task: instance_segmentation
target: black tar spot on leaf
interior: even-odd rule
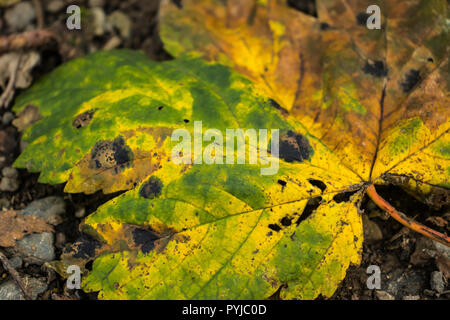
[[[74,243],[70,251],[75,252],[72,257],[86,259],[93,258],[95,255],[95,250],[101,246],[100,242],[85,234],[82,234]]]
[[[351,196],[357,192],[357,190],[353,191],[349,191],[340,193],[333,196],[333,199],[336,203],[347,202],[350,200]]]
[[[124,139],[120,136],[112,141],[100,141],[96,143],[92,149],[91,154],[91,162],[90,167],[99,169],[104,168],[106,169],[122,165],[126,165],[133,160],[133,153],[131,149],[126,145]]]
[[[269,224],[268,227],[272,230],[278,232],[282,229],[281,228],[279,225],[275,224]]]
[[[287,183],[284,181],[279,179],[277,182],[279,184],[283,187],[286,186]]]
[[[286,227],[291,225],[292,223],[292,218],[291,218],[287,216],[283,217],[280,221],[282,225]]]
[[[290,113],[275,101],[276,100],[270,99],[268,100],[271,105],[271,106],[280,111],[284,114],[286,114]]]
[[[182,9],[183,8],[182,1],[183,0],[172,0],[172,4],[173,3],[176,5],[178,9]]]
[[[366,63],[362,70],[367,74],[374,75],[372,76],[379,77],[383,77],[387,76],[388,71],[386,66],[383,61],[375,60],[377,61],[366,61]]]
[[[356,17],[357,24],[362,26],[366,26],[367,22],[367,19],[371,16],[367,13],[364,12],[360,12]]]
[[[279,156],[287,162],[291,162],[296,161],[301,162],[305,160],[309,159],[312,149],[307,138],[300,134],[298,134],[292,131],[288,131],[287,134],[280,137],[279,150]]]
[[[314,186],[320,189],[322,193],[323,192],[324,192],[327,187],[325,183],[319,180],[313,179],[308,179],[309,183]]]
[[[400,83],[404,92],[406,93],[412,90],[415,85],[419,82],[421,78],[420,73],[419,71],[414,69],[410,69],[407,74],[406,74],[404,79],[403,82]]]
[[[141,250],[143,253],[147,253],[151,251],[154,247],[154,241],[160,238],[158,235],[151,230],[148,230],[137,228],[132,231],[133,239],[136,245],[141,245]]]
[[[298,219],[297,219],[296,223],[297,227],[301,222],[305,220],[320,206],[320,202],[322,201],[322,197],[318,196],[320,197],[314,197],[309,199],[302,213]]]
[[[139,191],[140,196],[148,199],[152,199],[158,197],[161,193],[161,192],[163,185],[162,181],[159,178],[155,176],[151,176],[148,181],[144,183]]]
[[[327,23],[321,23],[320,26],[320,30],[325,31],[325,30],[329,30],[331,28],[329,24]]]

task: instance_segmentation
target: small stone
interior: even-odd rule
[[[15,117],[13,113],[8,111],[9,112],[5,112],[2,117],[2,122],[4,125],[8,125],[13,121]]]
[[[112,38],[108,40],[106,44],[104,45],[103,50],[111,50],[116,48],[120,45],[122,41],[119,37],[115,36],[112,37]]]
[[[84,207],[77,209],[75,213],[75,217],[78,218],[83,218],[85,215],[86,211]]]
[[[438,252],[442,255],[448,259],[450,259],[450,247],[447,246],[440,243],[436,241],[433,241],[435,247],[437,251]]]
[[[16,178],[18,177],[18,173],[17,169],[10,167],[6,167],[2,169],[2,176],[10,178]]]
[[[376,290],[375,293],[376,298],[379,300],[395,300],[394,296],[385,291],[380,290]]]
[[[115,11],[110,15],[108,16],[107,21],[110,23],[119,30],[120,34],[123,38],[129,38],[131,35],[131,31],[132,25],[131,21],[127,15],[120,11]]]
[[[3,209],[9,209],[11,205],[9,200],[7,198],[3,197],[1,198],[0,199],[0,212]]]
[[[23,261],[19,256],[15,256],[10,259],[9,258],[9,262],[14,269],[18,269],[22,267]]]
[[[32,201],[25,209],[20,211],[21,214],[28,215],[33,215],[40,218],[45,220],[48,224],[56,225],[62,222],[62,216],[65,212],[65,203],[63,198],[55,196],[52,196],[40,199]]]
[[[106,32],[107,28],[106,16],[102,8],[96,7],[95,7],[91,9],[91,13],[93,18],[93,23],[94,35],[99,36],[101,36]]]
[[[364,235],[364,239],[368,242],[375,242],[383,239],[383,235],[381,230],[378,225],[378,224],[372,221],[365,215],[363,215]]]
[[[4,15],[4,18],[8,26],[14,31],[22,31],[26,29],[32,22],[36,17],[34,6],[30,2],[26,1],[25,2],[21,2],[9,9],[7,9]]]
[[[26,300],[21,290],[17,284],[14,280],[8,280],[0,285],[0,300]],[[48,287],[44,280],[33,278],[26,275],[23,279],[24,284],[27,289],[33,300],[37,299],[38,295],[46,291]]]
[[[66,237],[63,232],[59,232],[56,234],[56,238],[55,245],[57,248],[62,248],[64,245],[66,241]]]
[[[9,154],[13,152],[17,145],[16,138],[15,140],[14,133],[10,130],[0,130],[0,152],[4,153]]]
[[[60,0],[53,0],[48,3],[46,9],[51,13],[56,13],[62,10],[65,6],[64,1]]]
[[[51,261],[55,259],[55,250],[53,245],[54,239],[53,233],[45,232],[44,233],[34,234],[29,235],[20,240],[17,241],[15,249],[23,258],[25,261],[29,261],[31,263],[40,264]]]
[[[88,4],[90,8],[97,7],[103,7],[105,5],[105,1],[103,0],[89,0]]]
[[[6,164],[6,160],[7,160],[5,156],[0,156],[0,169],[4,167]]]
[[[19,183],[17,179],[15,178],[13,178],[3,177],[0,182],[0,191],[8,192],[12,192],[16,191],[19,187]]]
[[[438,271],[435,271],[431,273],[430,281],[431,289],[441,294],[442,293],[444,292],[445,288],[445,284],[444,282],[442,273]]]

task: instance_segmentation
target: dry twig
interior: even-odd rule
[[[2,263],[4,267],[19,286],[26,300],[32,300],[32,299],[27,290],[20,276],[16,270],[12,266],[6,256],[0,251],[0,260]]]

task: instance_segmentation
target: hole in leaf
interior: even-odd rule
[[[78,129],[84,127],[88,125],[92,119],[95,112],[95,110],[89,110],[76,116],[72,123],[73,126]]]

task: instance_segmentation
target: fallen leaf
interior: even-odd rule
[[[167,50],[174,56],[190,54],[227,64],[250,77],[291,115],[300,120],[312,134],[319,138],[337,155],[343,164],[364,180],[382,184],[396,182],[429,204],[439,206],[450,201],[448,194],[449,180],[449,100],[447,4],[445,0],[398,1],[390,2],[367,0],[363,1],[317,0],[318,18],[306,15],[289,7],[285,1],[227,1],[189,0],[183,1],[181,7],[170,1],[164,0],[161,5],[161,36]],[[381,10],[382,29],[369,30],[366,26],[368,5],[378,5]]]
[[[5,247],[11,247],[15,246],[17,240],[21,239],[26,235],[34,233],[49,232],[53,231],[52,226],[48,224],[43,220],[32,215],[24,215],[12,210],[7,211],[0,211],[0,246]]]
[[[360,264],[363,237],[361,218],[357,211],[368,185],[396,183],[439,207],[447,202],[449,181],[448,62],[445,53],[445,11],[440,1],[398,2],[382,7],[384,28],[371,33],[358,22],[366,2],[318,1],[318,19],[301,15],[281,1],[182,1],[182,9],[167,2],[162,7],[162,36],[169,50],[180,59],[159,63],[150,61],[141,54],[125,50],[102,52],[69,62],[56,70],[19,97],[14,110],[18,113],[29,104],[36,106],[43,118],[25,131],[23,137],[29,144],[14,165],[40,173],[39,182],[66,183],[66,192],[128,191],[108,202],[86,218],[81,228],[95,239],[80,243],[72,257],[85,262],[95,259],[92,270],[82,284],[85,291],[99,291],[99,297],[106,299],[264,299],[278,292],[283,299],[313,299],[319,295],[331,297],[350,264]],[[171,151],[176,144],[169,138],[175,129],[185,129],[192,135],[196,120],[202,120],[203,129],[280,129],[280,164],[275,175],[260,175],[263,165],[215,164],[177,165],[171,161]],[[204,63],[199,56],[224,63],[245,74],[257,84],[217,63]]]

